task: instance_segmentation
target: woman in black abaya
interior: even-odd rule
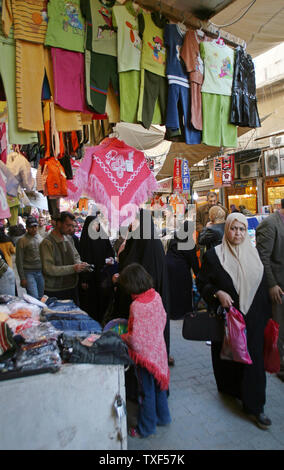
[[[182,318],[187,312],[191,312],[193,309],[192,294],[192,279],[191,268],[196,276],[199,271],[199,265],[194,242],[192,236],[189,232],[189,222],[185,220],[183,228],[183,233],[179,232],[174,234],[174,238],[170,241],[166,257],[169,282],[170,304],[170,318],[176,320]]]
[[[121,273],[122,269],[132,263],[140,263],[152,277],[154,281],[154,288],[161,296],[165,310],[168,315],[169,311],[168,280],[165,253],[162,243],[156,234],[151,212],[147,210],[141,209],[139,215],[139,224],[137,228],[129,234],[124,249],[119,256],[119,270]],[[118,288],[118,305],[119,317],[128,318],[129,314],[129,308],[132,301],[131,297],[124,292],[120,286]],[[164,333],[168,354],[169,356],[170,342],[170,332],[169,315]]]
[[[219,304],[224,308],[228,308],[232,305],[242,313],[246,324],[248,350],[252,360],[251,365],[221,359],[220,354],[222,346],[222,342],[213,342],[211,347],[213,368],[217,386],[219,392],[229,394],[241,400],[243,404],[244,411],[251,416],[258,426],[263,429],[267,429],[271,424],[270,420],[264,413],[264,407],[266,399],[266,379],[263,354],[264,342],[264,330],[271,313],[271,305],[263,266],[256,249],[251,243],[248,233],[248,225],[246,217],[239,213],[232,213],[227,217],[224,236],[221,244],[207,251],[204,256],[201,269],[197,279],[197,286],[200,293],[208,304],[217,308]]]
[[[80,240],[80,254],[81,260],[93,265],[94,265],[94,271],[89,273],[82,273],[80,277],[81,288],[80,291],[80,307],[92,317],[100,323],[108,305],[108,298],[103,287],[103,282],[105,278],[103,269],[106,264],[106,258],[114,257],[114,251],[108,238],[98,221],[96,216],[88,216],[84,224]],[[100,232],[100,237],[94,239],[90,237],[90,233]]]

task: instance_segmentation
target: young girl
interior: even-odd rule
[[[146,437],[155,432],[156,425],[160,426],[169,424],[171,420],[167,399],[167,392],[169,385],[169,372],[167,352],[164,337],[164,330],[166,323],[166,315],[160,295],[154,290],[152,278],[140,264],[132,263],[123,269],[119,277],[119,283],[126,292],[131,295],[133,302],[131,303],[128,324],[128,333],[121,336],[129,348],[129,354],[137,366],[137,374],[143,390],[143,399],[139,407],[137,428],[130,428],[129,434],[133,437]]]

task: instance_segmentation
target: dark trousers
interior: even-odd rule
[[[75,288],[58,291],[49,291],[45,290],[43,295],[47,295],[49,297],[55,297],[60,300],[73,300],[76,305],[79,306],[79,302],[78,289],[76,286]]]
[[[143,398],[139,404],[138,421],[137,429],[141,436],[146,437],[155,432],[157,425],[161,426],[169,424],[171,421],[170,413],[168,408],[167,391],[161,390],[153,376],[144,368],[138,366],[137,369],[138,378],[143,390]]]

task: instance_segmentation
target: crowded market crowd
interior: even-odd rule
[[[266,377],[263,352],[265,328],[272,317],[279,325],[278,349],[280,358],[280,369],[276,375],[284,381],[284,208],[284,198],[279,210],[264,219],[256,228],[256,247],[248,237],[248,222],[245,214],[231,207],[229,213],[218,201],[215,192],[207,194],[207,202],[197,210],[195,231],[188,213],[165,244],[163,230],[158,237],[152,212],[142,208],[124,235],[114,239],[108,236],[102,215],[98,211],[93,215],[83,216],[69,212],[61,212],[56,219],[47,219],[45,215],[29,216],[16,226],[10,228],[4,219],[0,228],[0,296],[18,296],[24,288],[28,295],[42,302],[51,299],[70,301],[102,327],[117,318],[124,326],[120,332],[122,340],[127,344],[129,355],[136,367],[136,372],[130,380],[142,384],[143,398],[140,402],[137,427],[129,429],[131,437],[145,437],[155,432],[156,425],[168,425],[171,419],[167,401],[170,384],[169,366],[174,366],[174,359],[170,354],[170,320],[183,319],[186,313],[205,309],[216,312],[238,310],[246,329],[247,351],[251,362],[244,363],[224,356],[224,345],[222,341],[211,341],[212,362],[217,388],[220,393],[229,394],[242,402],[243,409],[261,429],[268,429],[272,422],[264,412],[266,397]]]

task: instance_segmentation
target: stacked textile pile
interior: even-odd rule
[[[53,298],[48,298],[46,305],[27,295],[22,298],[0,294],[0,380],[4,380],[48,372],[55,372],[59,370],[64,362],[75,363],[114,364],[122,364],[127,365],[133,363],[129,357],[127,347],[118,334],[119,330],[108,330],[103,332],[101,325],[90,317],[70,300],[64,301]]]
[[[56,330],[51,323],[40,323],[40,317],[41,307],[18,297],[8,296],[1,295],[0,298],[0,328],[1,332],[0,339],[0,380],[34,374],[59,370],[62,361],[59,352],[57,341],[60,331]]]

